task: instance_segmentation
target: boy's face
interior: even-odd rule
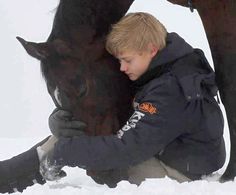
[[[124,72],[129,78],[129,79],[133,81],[137,80],[140,76],[146,72],[152,59],[156,54],[158,49],[154,48],[144,52],[126,51],[121,53],[117,56],[115,56],[119,59],[120,63],[120,71]]]

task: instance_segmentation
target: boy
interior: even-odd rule
[[[53,169],[54,176],[60,173],[60,168],[64,166],[78,166],[86,169],[103,170],[128,168],[129,181],[138,185],[147,178],[155,178],[168,176],[180,182],[196,180],[221,168],[225,161],[225,147],[223,137],[223,119],[221,111],[214,97],[217,92],[214,77],[214,73],[200,49],[194,49],[175,33],[167,33],[166,29],[156,18],[149,14],[140,12],[127,14],[116,24],[112,26],[112,29],[107,38],[106,49],[120,61],[120,70],[126,74],[134,83],[138,89],[134,101],[134,112],[124,127],[118,131],[117,135],[91,137],[83,135],[71,138],[61,137],[53,142],[54,146],[53,154],[46,156],[46,160],[41,161],[41,172],[46,180],[50,174],[49,168],[55,163],[59,169]],[[53,112],[49,119],[49,124],[52,132],[57,135],[66,130],[80,129],[79,125],[71,125],[67,119],[68,112],[61,110]],[[71,155],[71,150],[76,151],[76,155]],[[49,162],[49,167],[45,167],[45,162]]]

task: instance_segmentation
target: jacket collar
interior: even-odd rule
[[[193,52],[193,48],[182,38],[177,34],[175,33],[168,33],[166,39],[166,47],[159,51],[156,56],[154,56],[151,62],[147,71],[137,80],[134,83],[135,86],[140,87],[148,82],[153,79],[160,76],[161,74],[165,72],[169,69],[171,64],[178,59],[188,54]]]

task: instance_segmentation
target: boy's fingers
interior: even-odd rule
[[[73,114],[72,116],[71,112],[63,110],[59,110],[55,113],[55,117],[62,119],[67,119],[72,118]]]
[[[76,129],[65,129],[64,131],[58,132],[59,135],[57,136],[67,137],[71,137],[84,135],[84,132],[80,130]]]
[[[70,124],[68,128],[76,129],[80,130],[84,130],[87,126],[86,123],[85,123],[81,121],[73,120],[75,121],[69,121]]]

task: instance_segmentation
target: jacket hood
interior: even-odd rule
[[[162,74],[162,72],[166,69],[168,69],[168,64],[177,60],[186,55],[194,52],[194,49],[182,38],[177,34],[175,33],[168,33],[166,39],[166,47],[159,51],[153,58],[150,64],[148,69],[139,79],[134,82],[134,86],[138,88],[154,78],[157,77]]]
[[[166,47],[164,48],[160,51],[157,54],[152,60],[149,67],[149,70],[158,66],[172,62],[188,54],[193,52],[193,48],[182,38],[177,34],[175,33],[169,33],[167,34],[166,43]]]

